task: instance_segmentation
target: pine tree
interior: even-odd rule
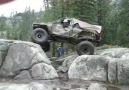
[[[121,2],[119,10],[120,10],[119,17],[119,23],[118,32],[118,36],[117,34],[118,39],[117,39],[119,44],[124,46],[128,46],[129,44],[129,21],[128,23],[129,19],[129,11],[128,13],[129,9],[129,1],[127,0],[121,0]]]
[[[97,13],[98,19],[97,17],[98,21],[97,19],[98,24],[102,26],[102,43],[107,44],[109,44],[111,41],[111,37],[110,39],[111,35],[112,32],[109,31],[110,25],[108,24],[110,24],[109,20],[110,16],[109,17],[110,13],[110,0],[97,0],[97,7],[98,15]]]

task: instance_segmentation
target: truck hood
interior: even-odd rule
[[[89,23],[81,21],[77,19],[74,19],[73,17],[73,22],[74,24],[78,23],[81,28],[89,32],[96,33],[96,34],[99,33],[100,34],[102,30],[102,26],[89,24]]]
[[[49,27],[50,26],[51,28],[52,24],[53,23],[47,23],[41,22],[43,23],[33,23],[33,25],[44,25]]]

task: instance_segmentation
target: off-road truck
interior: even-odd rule
[[[45,52],[49,51],[50,47],[50,42],[54,41],[65,42],[76,45],[76,50],[79,55],[84,55],[82,54],[90,55],[94,54],[94,50],[95,46],[101,39],[100,35],[101,33],[101,29],[102,27],[97,25],[93,25],[79,20],[78,19],[70,18],[62,18],[64,19],[60,19],[54,22],[48,23],[34,23],[33,26],[33,30],[31,35],[32,41],[38,44],[40,44]]]

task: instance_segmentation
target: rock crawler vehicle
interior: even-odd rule
[[[32,41],[36,43],[41,45],[44,51],[46,52],[50,50],[50,42],[52,42],[56,41],[69,43],[75,45],[76,45],[76,50],[79,56],[80,55],[90,55],[94,54],[94,50],[97,43],[98,44],[100,42],[101,38],[101,33],[102,27],[98,25],[93,25],[86,22],[84,22],[74,18],[62,18],[58,20],[50,23],[34,23],[33,26],[33,30],[31,35]]]

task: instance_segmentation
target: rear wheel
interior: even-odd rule
[[[48,35],[47,31],[41,28],[37,28],[33,30],[32,33],[31,37],[33,42],[37,43],[38,44],[42,44],[46,43],[48,39]]]
[[[94,53],[94,46],[91,42],[87,41],[83,41],[81,42],[77,45],[77,46],[76,50],[79,56],[80,55],[93,55]]]

